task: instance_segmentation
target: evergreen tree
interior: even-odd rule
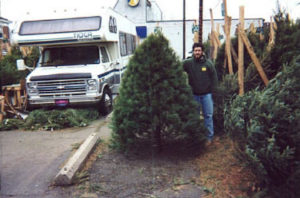
[[[18,83],[21,77],[25,76],[24,72],[22,71],[17,71],[16,62],[16,60],[21,58],[22,56],[20,50],[16,47],[12,47],[11,54],[5,55],[1,61],[0,59],[0,94],[2,91],[2,86],[11,84]]]
[[[289,15],[284,13],[285,12],[278,12],[274,19],[277,27],[276,31],[275,40],[275,44],[271,51],[270,58],[269,62],[266,63],[268,67],[270,67],[269,77],[273,77],[281,70],[283,65],[286,64],[290,65],[292,58],[300,54],[300,23],[294,23],[294,22],[290,20]]]
[[[29,72],[28,70],[22,71],[18,71],[17,68],[16,63],[17,59],[19,59],[24,58],[26,65],[31,66],[36,66],[34,65],[37,61],[39,56],[39,51],[38,47],[33,47],[33,49],[30,54],[22,58],[22,54],[18,46],[13,46],[11,52],[0,60],[0,94],[2,90],[2,86],[11,84],[15,84],[20,82],[20,79],[24,79],[28,74]]]
[[[279,72],[264,90],[260,91],[257,89],[250,92],[241,97],[236,97],[226,109],[225,124],[226,129],[237,142],[240,148],[248,159],[254,171],[261,180],[264,185],[266,192],[274,197],[299,197],[300,193],[298,186],[300,179],[300,133],[299,135],[300,126],[299,122],[300,118],[300,86],[299,82],[300,70],[300,56],[294,58],[290,65],[283,66],[283,70]]]
[[[161,33],[151,34],[136,50],[133,56],[130,60],[126,71],[123,77],[119,95],[115,103],[112,120],[113,137],[112,146],[120,150],[127,151],[131,148],[135,148],[141,145],[149,145],[154,148],[160,150],[164,144],[178,142],[197,143],[201,146],[205,138],[204,137],[205,130],[200,121],[199,114],[196,109],[196,103],[194,102],[191,90],[187,82],[187,77],[184,72],[181,62],[174,52],[169,46],[169,41]]]

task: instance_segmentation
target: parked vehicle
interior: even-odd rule
[[[73,18],[57,18],[53,19],[25,21],[21,22],[13,36],[13,41],[20,46],[40,46],[41,55],[36,67],[26,78],[26,87],[28,98],[28,103],[30,107],[50,106],[62,106],[82,104],[98,104],[100,112],[107,113],[112,104],[112,94],[117,93],[123,73],[130,57],[133,53],[137,45],[136,28],[135,24],[123,16],[111,9],[100,9],[99,15],[82,16]],[[23,60],[18,60],[17,65],[19,70],[29,68],[25,65]]]

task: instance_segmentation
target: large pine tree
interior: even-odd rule
[[[155,34],[151,34],[136,50],[133,56],[130,60],[126,71],[123,77],[119,95],[115,103],[112,120],[113,138],[112,145],[117,148],[124,151],[141,145],[149,145],[159,150],[167,143],[179,142],[189,144],[203,145],[204,139],[205,129],[200,121],[200,117],[196,107],[197,104],[194,102],[191,90],[187,82],[187,77],[184,72],[181,62],[170,47],[167,39],[160,32]]]

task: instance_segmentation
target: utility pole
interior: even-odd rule
[[[186,11],[185,6],[186,6],[185,3],[186,3],[185,0],[183,0],[183,59],[185,59],[185,50],[186,52],[185,47],[186,43],[185,45],[186,35],[186,27],[185,14],[186,16],[185,9]]]
[[[199,43],[202,43],[202,39],[203,27],[203,0],[199,0],[199,33],[198,31],[199,37]]]

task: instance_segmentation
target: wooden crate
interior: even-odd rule
[[[11,85],[8,85],[2,86],[3,94],[4,92],[5,101],[10,103],[11,105],[12,106],[18,109],[22,109],[24,101],[22,98],[26,95],[25,89],[23,85],[22,87],[22,84],[15,84]]]

